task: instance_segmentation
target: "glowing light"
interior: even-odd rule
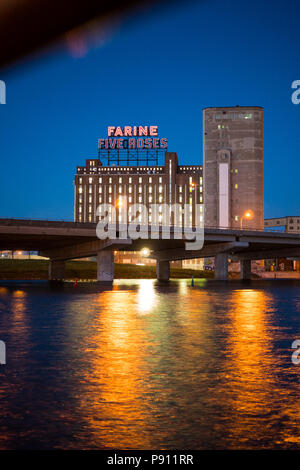
[[[121,208],[124,207],[125,203],[124,202],[120,197],[118,200],[117,198],[115,205],[117,208]]]
[[[248,209],[248,211],[247,209],[243,215],[242,215],[240,223],[241,229],[243,228],[243,221],[244,219],[251,220],[252,220],[254,215],[252,210]]]
[[[138,296],[138,310],[140,314],[144,314],[150,312],[154,305],[156,300],[156,296],[154,288],[154,284],[152,280],[145,279],[140,281],[140,286]]]
[[[146,247],[141,250],[141,255],[144,257],[148,257],[150,254],[150,249]]]
[[[253,218],[253,212],[249,210],[247,210],[244,215],[245,218],[249,219]]]

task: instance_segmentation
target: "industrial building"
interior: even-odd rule
[[[87,159],[85,166],[78,166],[75,177],[74,212],[74,220],[78,222],[98,222],[97,207],[102,204],[110,204],[116,208],[126,198],[128,222],[134,218],[130,208],[135,204],[142,203],[148,208],[148,224],[153,222],[151,204],[159,204],[159,223],[163,222],[161,205],[179,203],[183,215],[188,209],[189,221],[192,226],[195,222],[195,204],[203,204],[203,219],[206,227],[242,228],[264,229],[263,178],[263,107],[242,107],[204,108],[203,113],[203,165],[179,165],[177,153],[167,151],[167,139],[158,139],[158,126],[108,127],[108,138],[99,140],[99,149],[98,158]],[[203,269],[204,263],[202,259],[182,261],[183,266]],[[125,262],[130,258],[123,253],[117,258]],[[136,262],[148,264],[137,255]],[[164,164],[159,164],[158,157],[164,157]],[[132,145],[135,138],[136,144]],[[205,264],[210,265],[209,260]]]
[[[221,107],[204,108],[203,113],[203,171],[205,207],[205,227],[244,228],[264,229],[263,167],[263,107],[238,107]],[[251,218],[243,217],[251,209]]]
[[[144,204],[148,210],[148,224],[152,223],[151,205],[155,204],[159,205],[159,224],[162,220],[163,204],[180,204],[183,215],[185,205],[189,204],[189,222],[193,225],[195,216],[194,205],[203,203],[203,186],[202,165],[179,165],[177,154],[172,152],[164,152],[164,165],[118,165],[104,166],[100,159],[88,159],[85,166],[77,168],[77,173],[75,177],[75,189],[74,220],[80,222],[97,222],[99,219],[97,215],[97,207],[102,204],[110,204],[115,207],[119,206],[121,201],[126,198],[128,213],[128,219],[130,223],[134,215],[131,211],[131,207],[135,204]]]

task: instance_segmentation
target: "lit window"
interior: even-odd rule
[[[79,213],[82,213],[82,206],[79,206]]]
[[[238,173],[238,169],[236,169],[233,171],[237,174]]]
[[[162,187],[160,184],[159,189],[159,193],[162,193],[163,188]]]
[[[81,195],[82,192],[82,186],[79,186],[78,191]]]
[[[182,186],[179,186],[179,192],[182,193]]]
[[[150,186],[149,189],[149,193],[152,193],[152,186]]]
[[[122,192],[122,186],[119,186],[119,194],[123,193]]]
[[[139,177],[139,183],[142,183],[142,177]]]
[[[129,177],[129,183],[132,183],[132,177]]]
[[[102,186],[99,186],[99,193],[102,193]]]
[[[109,177],[109,184],[113,183],[112,182],[112,177]]]
[[[149,203],[153,202],[152,201],[152,196],[149,196]]]
[[[235,189],[238,189],[238,184],[235,184],[234,188],[235,186]]]
[[[142,193],[142,186],[139,186],[139,193]]]
[[[113,187],[109,186],[109,193],[112,193],[112,188]]]
[[[93,212],[92,211],[92,205],[89,205],[89,213]]]
[[[122,177],[119,177],[119,183],[122,183]]]
[[[159,183],[162,183],[162,177],[159,177]]]
[[[129,203],[133,202],[132,201],[132,196],[129,196]]]
[[[152,177],[149,177],[149,183],[152,183]]]
[[[80,176],[79,180],[79,184],[82,184],[82,178]]]
[[[139,196],[139,200],[138,198],[139,202],[142,202],[142,196]]]
[[[129,186],[129,193],[132,193],[132,186]]]
[[[89,180],[89,184],[92,184],[93,180],[90,176]]]
[[[92,193],[92,186],[89,186],[89,193]]]
[[[238,221],[239,219],[238,215],[235,215],[235,221]]]
[[[99,180],[99,184],[103,183],[102,182],[102,177],[100,177]]]

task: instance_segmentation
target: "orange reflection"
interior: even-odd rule
[[[27,321],[25,313],[26,309],[27,301],[27,293],[22,290],[16,290],[12,293],[11,304],[11,310],[13,314],[12,319],[12,328],[15,334],[20,333],[24,334],[27,329]]]
[[[94,445],[98,445],[101,438],[101,446],[112,448],[151,448],[149,435],[146,430],[147,411],[142,397],[145,393],[145,387],[147,371],[145,360],[147,339],[141,327],[140,321],[133,306],[136,300],[136,293],[131,291],[118,291],[114,290],[100,293],[91,309],[99,308],[99,314],[93,327],[94,333],[91,343],[96,345],[90,355],[89,367],[84,373],[81,397],[81,406],[84,407],[89,429],[95,437]],[[89,396],[89,401],[85,403],[85,396]],[[83,392],[86,385],[87,395]],[[107,430],[106,434],[103,433],[103,428]],[[95,384],[92,391],[91,384]]]
[[[276,366],[272,351],[271,325],[269,325],[267,313],[270,312],[269,303],[271,299],[265,291],[248,289],[234,291],[232,298],[233,306],[230,313],[231,321],[230,332],[228,340],[228,348],[230,352],[227,365],[227,379],[232,390],[230,405],[233,409],[233,422],[230,431],[237,448],[246,444],[248,439],[263,440],[266,432],[263,425],[263,417],[272,412],[272,396],[275,380],[272,370]],[[258,418],[260,423],[258,427]]]

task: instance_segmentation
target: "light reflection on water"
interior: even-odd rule
[[[0,285],[0,338],[7,344],[7,364],[1,367],[0,399],[1,407],[0,430],[0,448],[88,448],[151,449],[298,448],[300,441],[299,382],[300,366],[292,366],[290,346],[293,340],[299,338],[299,318],[300,292],[298,282],[254,282],[250,284],[197,281],[195,288],[186,280],[173,281],[164,286],[152,280],[117,281],[113,288],[100,288],[96,285],[54,287],[45,283],[6,282]]]

